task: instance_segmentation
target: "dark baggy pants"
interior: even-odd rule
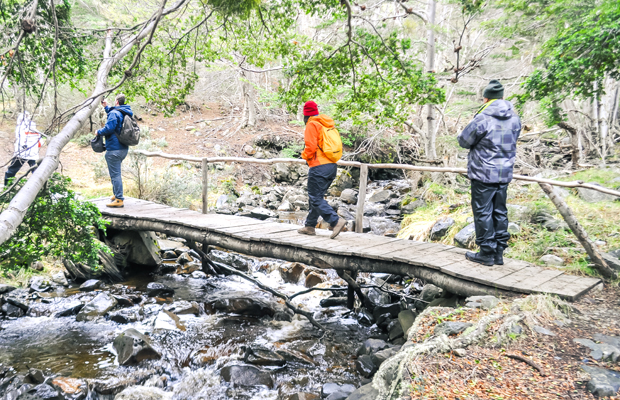
[[[496,249],[504,249],[508,247],[507,243],[510,238],[508,231],[508,219],[506,203],[507,199],[507,191],[508,183],[486,183],[476,180],[471,180],[471,191],[472,199],[471,201],[474,219],[476,235],[476,243],[480,248],[482,255],[489,255],[495,253]]]
[[[320,216],[333,227],[338,222],[339,218],[337,214],[324,198],[326,193],[337,174],[337,166],[334,162],[309,168],[308,179],[308,189],[309,205],[310,211],[305,222],[305,226],[312,227],[316,227]]]
[[[4,181],[4,186],[7,186],[9,179],[15,177],[15,176],[22,166],[26,163],[31,167],[36,165],[36,160],[26,160],[18,157],[14,157],[11,162],[9,167],[5,174]]]

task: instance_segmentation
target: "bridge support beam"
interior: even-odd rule
[[[486,295],[505,296],[514,296],[514,293],[474,282],[463,280],[426,267],[414,266],[400,262],[391,262],[373,259],[327,253],[318,254],[312,251],[291,246],[277,245],[266,242],[241,240],[224,235],[192,228],[178,224],[122,217],[109,217],[105,218],[111,221],[110,228],[118,229],[161,232],[167,235],[179,237],[199,243],[206,243],[241,253],[258,257],[267,257],[316,266],[312,259],[318,259],[330,265],[337,270],[344,270],[354,272],[386,273],[416,277],[440,287],[452,293],[462,296]]]

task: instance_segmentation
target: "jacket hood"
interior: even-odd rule
[[[320,123],[323,126],[327,128],[334,128],[335,126],[333,119],[326,115],[322,114],[319,114],[321,115],[311,117],[308,122],[312,121]]]
[[[113,110],[119,110],[123,111],[132,116],[133,116],[133,113],[129,105],[119,105],[121,106],[117,106],[113,107]]]
[[[496,100],[480,113],[488,115],[501,120],[509,119],[513,117],[515,113],[512,103],[506,100],[501,100]]]

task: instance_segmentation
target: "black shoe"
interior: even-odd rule
[[[494,264],[494,257],[493,255],[489,256],[484,255],[480,253],[467,252],[466,254],[466,258],[470,261],[474,262],[488,266],[493,266]]]
[[[503,256],[504,249],[497,248],[497,249],[494,255],[494,264],[497,265],[504,265]]]

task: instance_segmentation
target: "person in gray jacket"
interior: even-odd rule
[[[508,184],[512,179],[516,153],[516,145],[521,129],[520,118],[509,101],[503,100],[504,88],[498,80],[492,80],[483,92],[484,104],[472,120],[458,137],[459,146],[469,149],[468,162],[468,177],[471,181],[471,202],[474,218],[476,237],[476,243],[480,248],[479,253],[467,252],[466,257],[471,261],[490,266],[495,264],[503,265],[503,252],[508,246],[509,239],[507,209],[506,205]]]

